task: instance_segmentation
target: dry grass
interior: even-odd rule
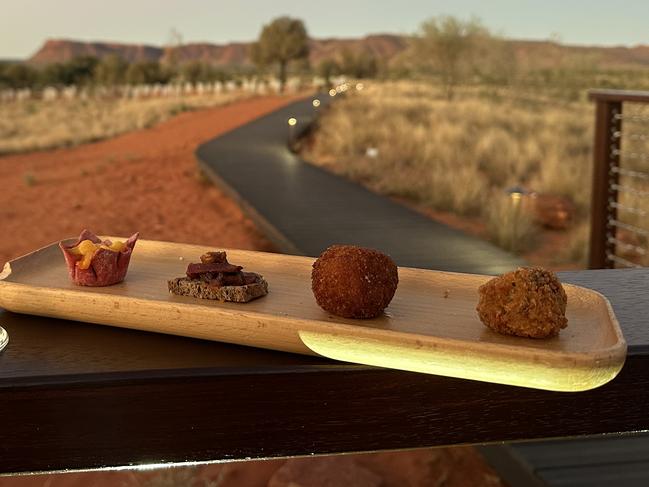
[[[180,98],[121,99],[101,98],[48,101],[37,100],[0,104],[0,154],[39,150],[79,144],[111,137],[129,131],[149,127],[183,111],[204,107],[222,105],[250,95],[242,93],[187,96]]]
[[[507,195],[496,195],[486,204],[485,215],[488,232],[495,244],[506,250],[516,253],[521,253],[526,250],[533,248],[537,236],[539,232],[530,214],[522,209],[521,201],[511,200]]]
[[[506,248],[519,252],[526,250],[533,241],[534,230],[529,220],[512,214],[513,209],[500,202],[507,187],[522,185],[536,191],[569,196],[576,204],[581,219],[587,214],[590,197],[590,177],[593,116],[593,107],[586,101],[560,101],[535,95],[534,97],[493,89],[487,94],[477,89],[464,89],[452,102],[444,99],[439,88],[427,84],[411,82],[375,83],[337,102],[324,114],[312,143],[306,150],[305,157],[338,173],[360,182],[383,194],[404,197],[437,210],[450,211],[460,215],[481,215],[487,223],[493,240]]]
[[[557,256],[558,261],[574,263],[580,267],[587,267],[587,263],[589,246],[590,225],[588,221],[584,220],[572,229],[570,231],[568,246],[563,250],[562,255]]]

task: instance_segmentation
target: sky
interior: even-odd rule
[[[164,45],[169,39],[172,28],[180,33],[184,42],[202,42],[225,43],[231,41],[250,41],[257,37],[263,24],[282,14],[302,18],[311,37],[359,37],[369,33],[387,33],[408,34],[414,32],[423,20],[437,15],[451,15],[467,19],[475,15],[489,28],[508,37],[522,39],[559,39],[562,43],[600,45],[626,45],[649,44],[649,0],[540,0],[536,1],[514,0],[403,0],[399,1],[363,0],[304,0],[300,1],[274,0],[223,1],[217,0],[0,0],[0,58],[25,58],[34,53],[46,39],[51,38]]]

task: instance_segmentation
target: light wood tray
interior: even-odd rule
[[[371,320],[350,320],[329,315],[317,306],[310,287],[311,258],[228,249],[229,261],[261,274],[269,281],[270,295],[245,304],[223,303],[170,295],[167,289],[167,279],[184,275],[188,262],[197,262],[201,254],[210,249],[200,246],[139,240],[135,248],[126,280],[118,285],[100,288],[80,287],[70,283],[61,250],[54,244],[7,263],[0,277],[0,306],[11,311],[220,341],[304,354],[320,355],[338,360],[455,377],[559,391],[577,391],[590,389],[608,382],[619,372],[625,359],[626,345],[609,302],[597,292],[567,284],[569,326],[556,338],[540,340],[501,336],[483,326],[476,314],[477,288],[490,277],[406,268],[399,268],[399,288],[384,316]]]

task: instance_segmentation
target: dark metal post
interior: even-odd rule
[[[622,119],[622,102],[603,99],[596,99],[596,118],[595,123],[593,181],[592,187],[589,268],[593,269],[610,268],[615,265],[606,255],[615,253],[615,244],[609,241],[609,237],[614,237],[614,230],[610,224],[610,220],[615,219],[617,212],[611,203],[617,201],[617,190],[612,187],[618,183],[618,173],[613,171],[613,167],[619,166]]]

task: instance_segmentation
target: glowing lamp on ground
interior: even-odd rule
[[[329,94],[332,98],[333,97],[336,95],[336,90],[332,88],[332,89],[329,90]]]
[[[530,193],[526,189],[519,186],[515,186],[505,190],[509,197],[513,205],[517,206],[521,201],[522,197]]]
[[[293,117],[292,117],[288,119],[288,125],[291,126],[295,126],[297,123],[297,119]]]
[[[312,102],[313,107],[317,108],[318,107],[319,107],[321,103],[319,99],[314,99]]]

